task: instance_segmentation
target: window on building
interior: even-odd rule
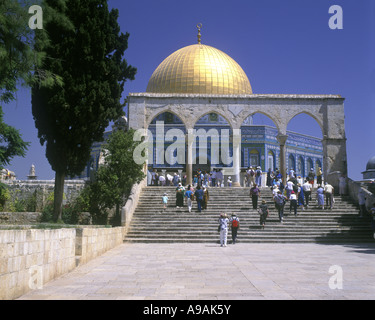
[[[302,157],[301,155],[298,159],[297,170],[297,174],[301,176],[301,177],[305,177],[304,162],[303,158]]]
[[[312,168],[313,170],[314,168],[313,162],[311,158],[308,158],[307,163],[307,172],[310,172]]]
[[[250,165],[251,167],[255,167],[259,166],[259,152],[256,150],[254,149],[250,151]]]
[[[273,152],[271,151],[269,151],[268,154],[268,169],[272,169],[270,170],[273,171],[275,170],[275,165],[274,161],[275,157]]]
[[[294,171],[296,170],[295,165],[295,159],[293,155],[289,155],[288,162],[288,166],[289,170],[293,169]]]

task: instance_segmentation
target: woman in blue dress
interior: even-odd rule
[[[317,191],[317,197],[318,203],[318,207],[323,209],[324,211],[324,190],[321,185],[319,185]]]
[[[304,194],[303,189],[299,183],[298,188],[298,206],[300,206],[304,211]]]

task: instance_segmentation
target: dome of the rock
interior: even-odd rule
[[[238,63],[225,53],[213,47],[198,43],[198,44],[187,46],[174,52],[169,56],[156,68],[149,81],[146,91],[153,93],[175,93],[198,94],[232,95],[247,94],[252,94],[252,89],[247,76]]]

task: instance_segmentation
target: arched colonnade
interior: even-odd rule
[[[192,137],[193,129],[198,120],[207,114],[214,113],[222,116],[227,121],[233,132],[233,169],[234,183],[239,182],[239,174],[241,157],[239,145],[235,139],[241,139],[240,128],[246,118],[257,113],[264,114],[272,120],[278,131],[277,140],[280,146],[280,168],[282,175],[286,178],[286,169],[287,159],[285,159],[288,123],[299,114],[306,114],[314,118],[322,130],[323,142],[323,160],[324,176],[329,178],[329,172],[347,172],[346,156],[345,118],[344,113],[344,98],[337,95],[278,95],[272,94],[258,95],[232,95],[228,96],[218,95],[174,94],[140,93],[130,93],[128,99],[128,119],[130,128],[146,130],[154,118],[163,113],[169,112],[179,117],[186,128],[187,163],[186,169],[188,184],[192,180]]]

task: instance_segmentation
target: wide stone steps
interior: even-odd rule
[[[186,242],[217,243],[219,238],[217,230],[219,213],[236,213],[241,222],[241,227],[238,233],[238,242],[248,243],[256,242],[373,242],[370,221],[367,217],[363,218],[358,218],[358,207],[346,198],[336,197],[333,210],[322,210],[317,208],[314,195],[310,207],[303,211],[299,209],[297,217],[289,213],[289,204],[287,203],[284,212],[284,224],[279,222],[278,215],[273,203],[271,191],[267,187],[261,190],[261,199],[265,199],[269,205],[270,213],[264,230],[259,227],[259,216],[253,208],[249,196],[249,188],[211,188],[208,208],[200,213],[196,212],[197,204],[193,201],[193,211],[188,214],[186,206],[182,208],[175,208],[175,187],[145,187],[141,195],[139,204],[136,210],[128,232],[125,239],[126,242],[158,242],[162,243],[175,242]],[[164,192],[168,193],[169,201],[167,208],[164,212],[161,198]],[[228,240],[229,244],[231,233],[229,230]]]

